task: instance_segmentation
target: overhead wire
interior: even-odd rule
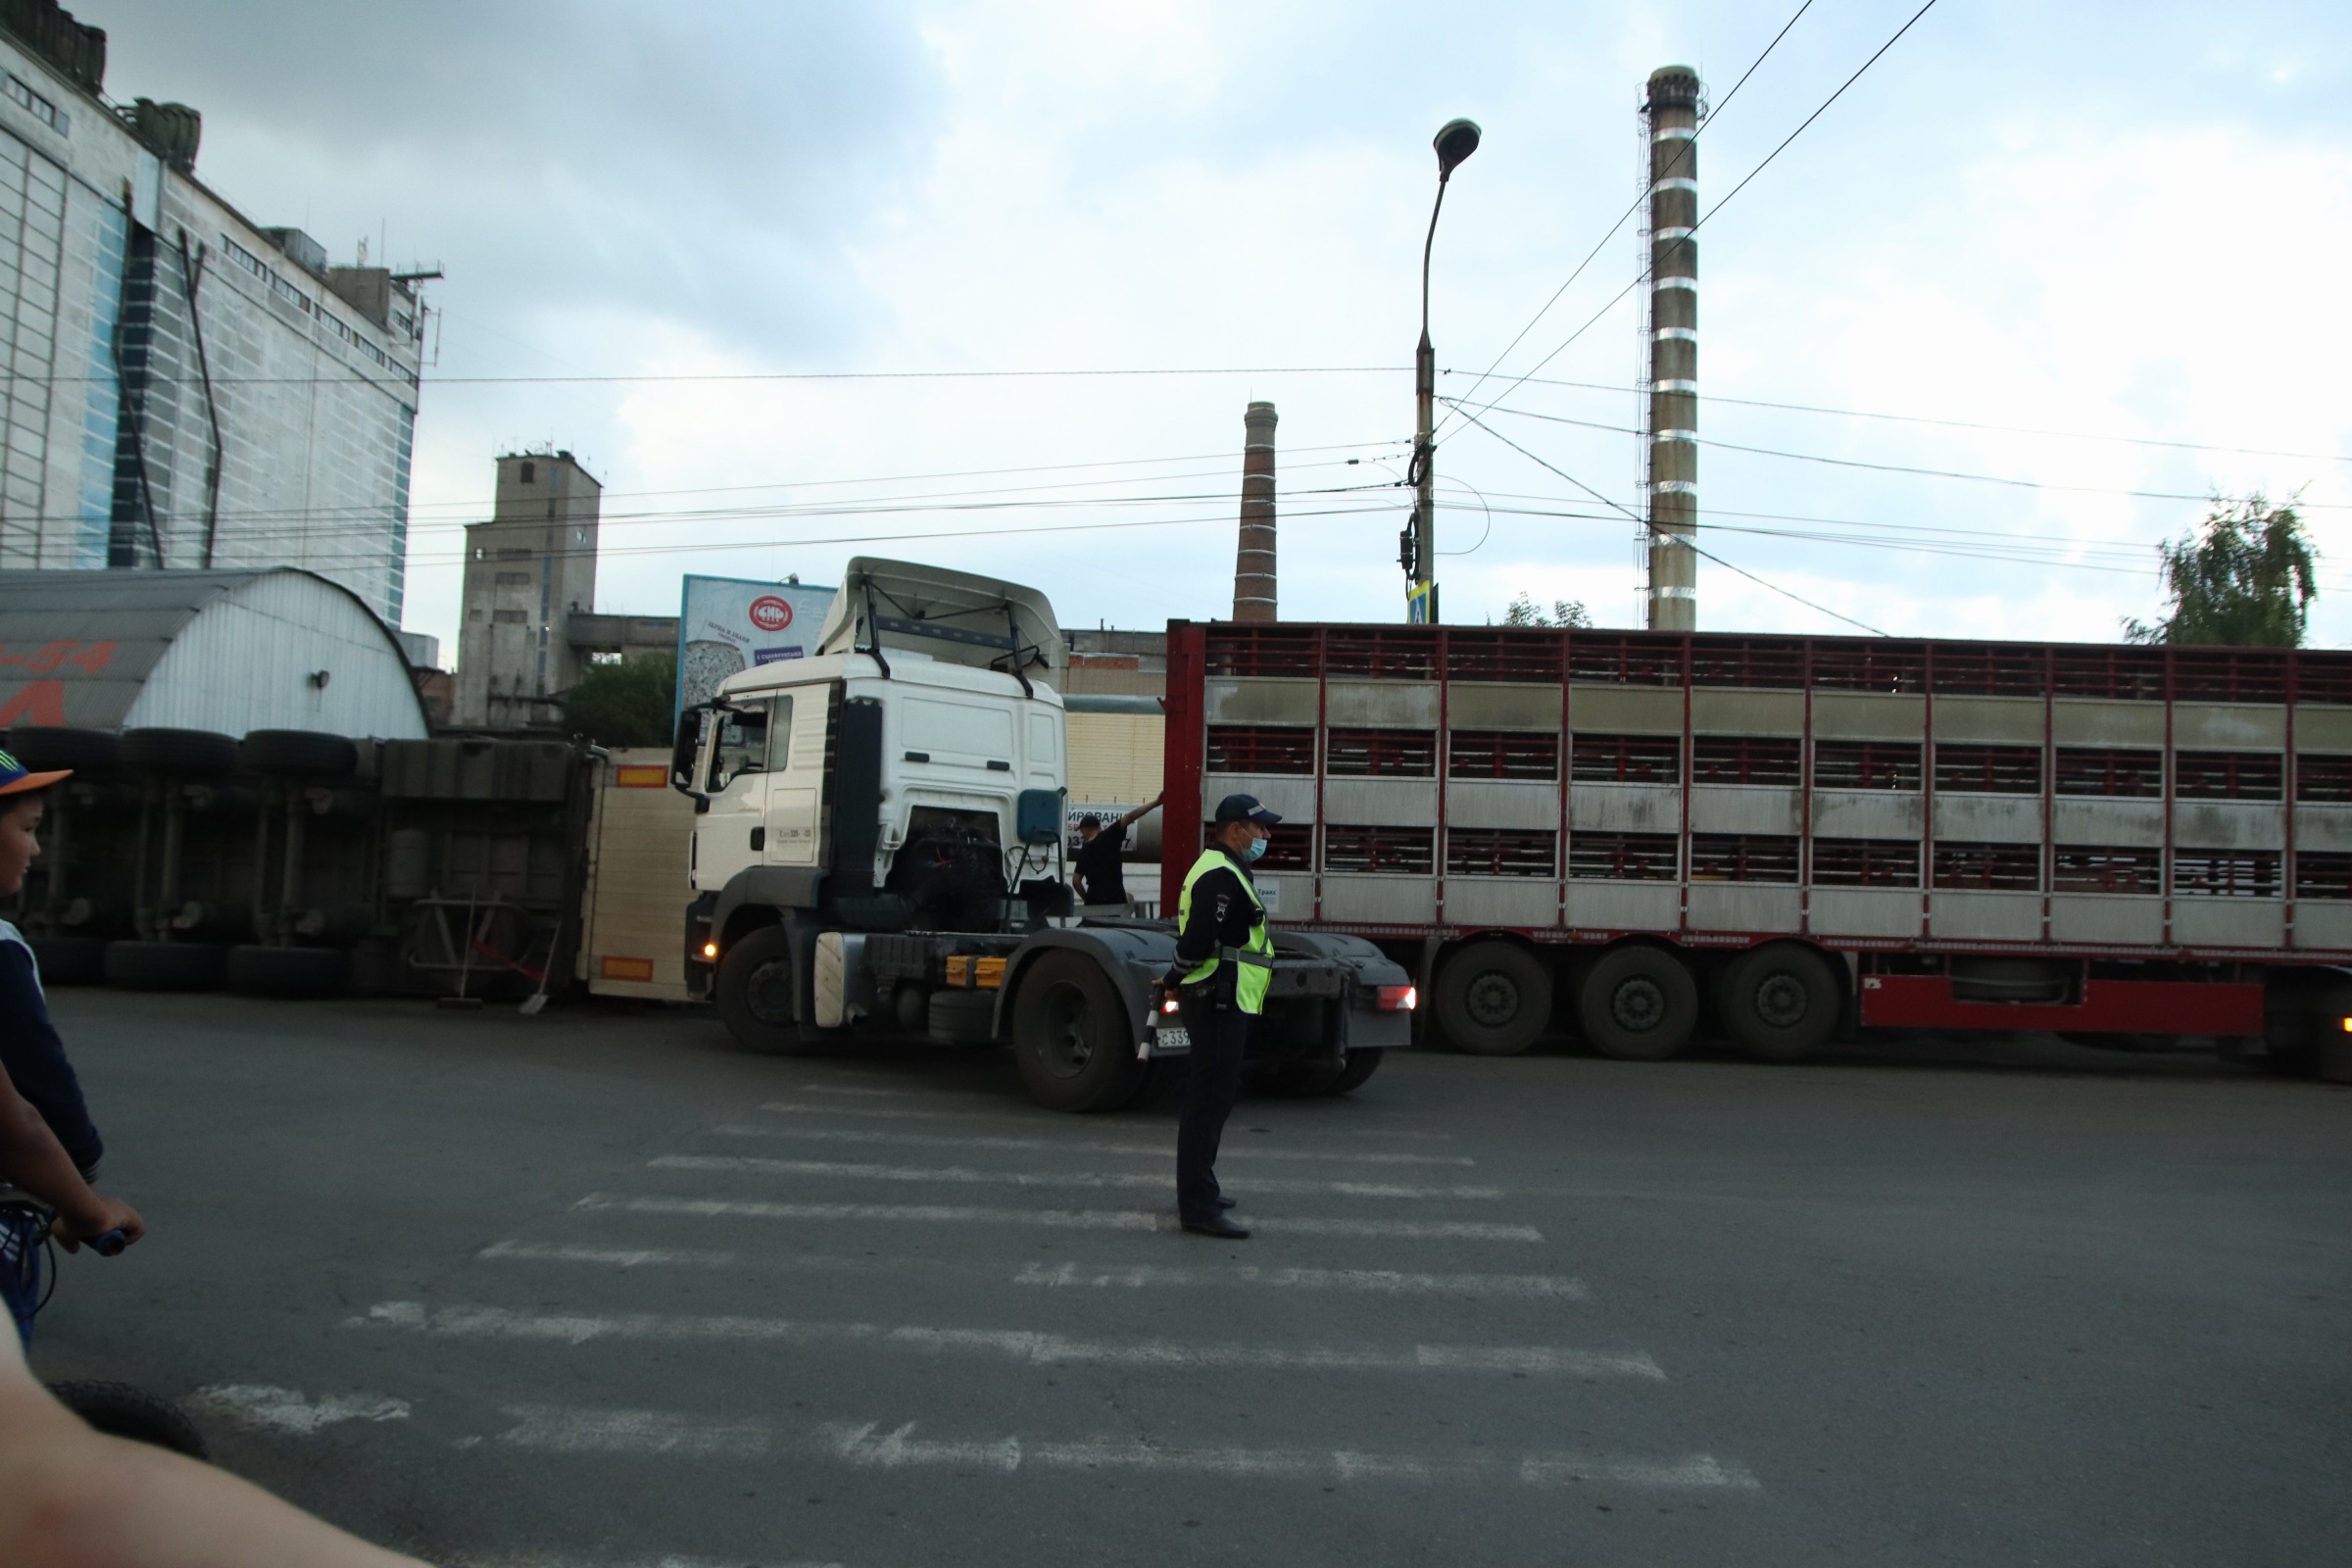
[[[1474,381],[1464,396],[1474,394],[1478,388],[1526,337],[1592,264],[1630,219],[1650,198],[1646,183],[1644,189],[1618,218],[1556,290]],[[1733,87],[1693,131],[1693,142],[1731,101],[1809,9],[1814,0],[1805,0],[1736,81]]]

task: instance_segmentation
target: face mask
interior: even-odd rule
[[[1252,863],[1262,858],[1267,848],[1268,841],[1264,839],[1256,839],[1250,844],[1246,858]]]

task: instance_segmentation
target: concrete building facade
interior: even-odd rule
[[[499,458],[492,519],[467,526],[453,722],[468,727],[520,728],[555,719],[557,698],[581,677],[585,654],[570,638],[571,616],[594,612],[601,486],[567,451],[514,453]]]
[[[0,11],[0,358],[9,372],[0,381],[0,569],[307,568],[341,584],[395,627],[403,612],[410,480],[423,318],[413,278],[377,266],[337,266],[301,230],[259,227],[195,176],[200,122],[194,111],[169,104],[113,105],[102,96],[105,37],[44,0],[19,0]]]

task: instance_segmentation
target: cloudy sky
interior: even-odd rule
[[[1722,199],[1914,13],[1919,0],[1815,0],[1736,97],[1726,96],[1800,0],[1597,4],[723,4],[533,0],[324,8],[290,0],[76,0],[75,13],[111,31],[109,94],[185,100],[206,117],[199,173],[260,222],[302,224],[347,262],[364,235],[374,256],[445,267],[419,428],[408,624],[454,635],[461,524],[486,514],[495,453],[549,444],[577,451],[608,488],[599,608],[674,614],[680,572],[831,581],[852,553],[894,554],[1019,578],[1049,590],[1066,624],[1142,626],[1229,613],[1243,406],[1270,398],[1282,414],[1282,609],[1286,618],[1400,619],[1395,546],[1434,128],[1466,114],[1488,137],[1451,185],[1438,238],[1432,307],[1443,395],[1475,394],[1490,431],[1453,419],[1438,456],[1446,619],[1495,619],[1515,593],[1585,600],[1602,624],[1640,623],[1637,528],[1566,478],[1639,511],[1639,290],[1604,312],[1642,265],[1631,225],[1602,240],[1639,190],[1641,83],[1660,64],[1696,66],[1719,109],[1700,141],[1701,205]],[[1701,378],[1703,544],[1761,582],[1702,562],[1699,618],[1707,629],[1851,630],[1813,604],[1893,633],[2102,639],[2159,606],[2153,544],[2193,524],[2211,491],[2301,493],[2326,560],[2316,640],[2352,643],[2352,13],[2292,0],[1942,0],[1701,232]],[[1537,313],[1596,244],[1599,255],[1540,319]]]

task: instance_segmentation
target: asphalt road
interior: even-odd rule
[[[977,1565],[1245,1564],[2230,1565],[2342,1561],[2352,1511],[2352,1091],[2177,1058],[2116,1058],[2034,1040],[1858,1054],[1798,1067],[1400,1054],[1348,1101],[1245,1102],[1223,1169],[1260,1234],[1235,1245],[1172,1233],[1168,1109],[1081,1120],[1030,1108],[1003,1056],[928,1052],[812,1061],[741,1055],[700,1017],[442,1012],[411,1003],[279,1004],[97,992],[54,999],[111,1145],[110,1185],[143,1205],[154,1234],[122,1259],[69,1258],[34,1354],[43,1375],[126,1377],[190,1402],[227,1466],[365,1534],[443,1563]]]

